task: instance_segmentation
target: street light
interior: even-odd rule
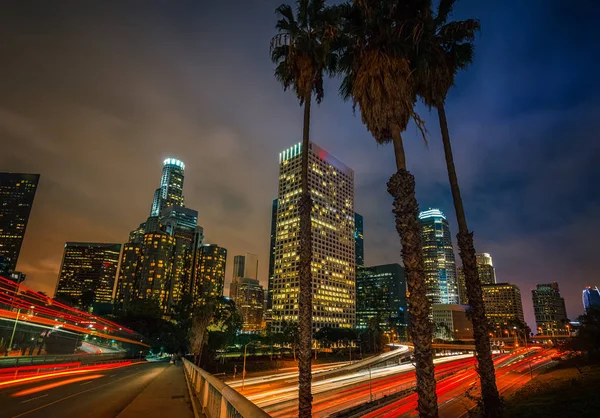
[[[246,360],[247,350],[247,346],[255,343],[259,341],[257,340],[255,340],[248,343],[244,346],[243,366],[242,377],[242,385],[241,389],[243,392],[244,388],[245,379],[246,369]]]
[[[12,349],[13,341],[17,326],[20,314],[21,308],[18,308],[17,315],[15,319],[15,323],[13,329],[10,341],[8,348],[5,353],[5,356],[8,356],[9,353]]]

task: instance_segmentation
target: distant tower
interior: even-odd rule
[[[364,266],[364,238],[363,219],[362,215],[356,213],[354,214],[355,222],[355,229],[354,233],[355,243],[355,249],[356,265],[357,267]]]
[[[449,225],[444,214],[439,209],[430,209],[420,213],[419,217],[422,229],[422,242],[424,266],[427,288],[427,296],[432,304],[458,304],[459,302],[456,273],[457,273],[453,248]]]
[[[596,287],[592,288],[588,285],[583,291],[582,296],[584,309],[587,314],[589,308],[593,306],[600,309],[600,290]]]
[[[493,265],[491,255],[487,253],[476,254],[476,258],[479,280],[482,285],[493,284],[497,283],[495,269]],[[457,267],[457,276],[459,299],[461,304],[468,305],[469,303],[466,290],[466,284],[463,267]]]
[[[309,157],[308,182],[312,190],[313,210],[311,215],[312,225],[312,246],[313,332],[325,327],[353,328],[355,324],[355,281],[354,198],[354,172],[322,148],[311,142],[308,149]],[[299,292],[299,208],[302,168],[302,144],[297,144],[279,154],[279,179],[274,274],[272,282],[272,322],[275,332],[280,332],[282,321],[297,322],[299,314],[298,302]]]
[[[67,242],[64,249],[64,253],[55,293],[55,297],[64,297],[79,305],[93,303],[113,303],[113,289],[117,273],[121,244]],[[86,297],[82,297],[86,291],[90,293],[89,300],[85,301]]]
[[[1,268],[7,272],[16,270],[17,263],[39,180],[39,174],[0,173],[0,260]]]
[[[163,208],[171,206],[184,206],[183,185],[185,164],[180,160],[173,158],[167,158],[163,164],[160,186],[155,192],[150,216],[155,217],[159,216]]]
[[[270,237],[269,258],[268,282],[267,297],[267,308],[269,311],[272,307],[273,279],[274,277],[275,255],[276,234],[278,203],[278,199],[274,199],[272,203],[271,222],[271,232]]]
[[[536,324],[539,333],[543,335],[566,335],[568,331],[566,325],[568,321],[564,299],[560,295],[559,287],[557,282],[546,284],[539,284],[531,291],[535,316]]]

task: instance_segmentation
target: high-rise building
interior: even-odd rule
[[[39,179],[39,174],[32,174],[10,173],[5,172],[0,174],[0,256],[4,259],[3,263],[8,265],[8,271],[16,270],[18,259],[33,203]]]
[[[310,143],[309,156],[308,181],[313,202],[312,221],[312,246],[313,332],[325,327],[337,327],[352,328],[355,324],[355,261],[354,218],[354,172],[315,143]],[[302,145],[298,144],[279,154],[279,184],[273,286],[272,310],[273,326],[276,332],[280,330],[282,321],[298,321],[299,270],[299,201],[301,194],[301,162]]]
[[[499,283],[495,284],[482,285],[482,296],[487,319],[490,327],[498,332],[497,336],[500,337],[505,330],[512,330],[513,324],[517,321],[524,324],[524,319],[521,295],[520,290],[517,285],[506,283]]]
[[[364,234],[363,219],[362,215],[356,213],[354,214],[355,222],[355,229],[354,233],[355,243],[355,249],[356,267],[364,266]]]
[[[68,299],[79,305],[95,303],[112,303],[114,286],[118,268],[121,244],[66,242],[64,252],[54,297]]]
[[[487,253],[478,253],[476,256],[477,267],[479,279],[481,284],[496,284],[496,279],[495,268],[494,268],[491,255]],[[469,304],[468,298],[466,290],[466,285],[463,267],[457,267],[457,276],[459,299],[461,304],[465,305]]]
[[[422,211],[419,215],[422,231],[422,241],[424,268],[426,278],[427,290],[427,296],[431,304],[458,304],[459,301],[456,275],[457,273],[455,259],[450,231],[449,224],[444,214],[439,209],[430,209],[426,211]]]
[[[272,203],[271,220],[271,230],[270,237],[269,258],[268,282],[267,293],[267,310],[271,311],[272,307],[273,279],[274,277],[275,255],[275,251],[277,223],[278,199],[274,199]]]
[[[564,335],[568,333],[567,326],[568,321],[564,299],[560,295],[559,287],[557,281],[549,284],[538,284],[535,289],[531,289],[536,325],[538,332],[543,335]]]
[[[169,158],[164,161],[160,185],[155,194],[150,217],[136,229],[130,233],[129,240],[124,246],[117,286],[116,302],[118,306],[124,309],[135,299],[156,299],[165,313],[168,315],[185,294],[191,294],[194,299],[198,299],[200,291],[197,286],[195,269],[198,264],[199,249],[203,241],[203,228],[197,225],[198,219],[197,211],[184,207],[183,188],[185,163],[173,158]]]
[[[170,206],[184,206],[183,188],[185,164],[180,160],[173,158],[167,158],[163,164],[163,168],[161,177],[160,186],[155,192],[150,217],[158,217],[163,209]]]
[[[239,277],[243,278],[258,279],[258,259],[256,255],[248,253],[245,255],[238,255],[234,256],[234,265],[233,276],[234,278]]]
[[[591,306],[592,307],[600,308],[600,290],[596,287],[592,288],[588,286],[582,291],[582,298],[583,302],[584,310],[587,314]]]
[[[447,340],[473,340],[473,325],[467,314],[467,306],[454,304],[437,304],[432,306],[432,318],[434,326],[434,337]]]
[[[264,288],[260,285],[258,280],[250,278],[234,277],[230,287],[230,298],[235,302],[237,307],[241,314],[243,321],[242,332],[253,332],[261,330],[263,326],[264,300]]]
[[[406,285],[404,268],[398,264],[388,264],[369,267],[358,267],[356,281],[356,328],[363,329],[368,327],[371,318],[377,318],[380,326],[386,332],[394,330],[404,334],[408,321],[406,295]]]
[[[198,297],[203,300],[210,298],[219,297],[223,296],[223,292],[226,268],[227,250],[214,244],[202,244],[199,249],[198,263],[196,269],[196,278],[198,293]]]

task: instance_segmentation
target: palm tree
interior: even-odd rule
[[[402,134],[412,117],[423,131],[423,124],[414,111],[416,96],[411,78],[410,62],[406,58],[411,51],[412,40],[420,28],[416,25],[419,1],[395,0],[355,0],[344,7],[339,66],[343,77],[340,93],[344,99],[352,99],[354,107],[359,106],[363,122],[378,144],[393,143],[396,163],[396,173],[392,175],[387,185],[388,191],[394,199],[394,210],[396,226],[402,245],[402,256],[407,275],[411,336],[413,340],[417,379],[418,409],[421,417],[437,417],[438,413],[432,349],[432,324],[429,318],[430,305],[426,295],[426,288],[422,254],[421,235],[416,197],[414,176],[407,170]]]
[[[275,9],[279,19],[276,25],[278,32],[271,41],[271,59],[276,64],[275,75],[285,89],[292,88],[304,109],[303,140],[301,150],[302,155],[301,194],[298,205],[300,217],[299,230],[299,340],[299,418],[311,418],[312,401],[311,386],[312,305],[312,283],[311,270],[312,248],[311,220],[312,202],[308,185],[309,137],[311,102],[314,94],[316,102],[320,103],[324,96],[323,77],[325,73],[332,73],[336,65],[336,55],[332,53],[332,43],[336,30],[336,9],[327,7],[324,0],[297,0],[295,13],[290,5],[284,4]]]
[[[467,294],[471,310],[484,411],[486,417],[498,417],[502,415],[502,403],[497,388],[487,322],[483,303],[481,285],[479,280],[472,234],[468,228],[453,157],[445,109],[446,96],[453,85],[456,74],[462,69],[466,68],[473,60],[475,34],[481,28],[478,20],[470,19],[462,21],[448,21],[456,0],[441,0],[435,15],[430,11],[423,14],[423,29],[419,37],[412,60],[417,92],[427,106],[436,109],[438,114],[448,173],[459,229],[457,237],[460,256],[463,264]]]

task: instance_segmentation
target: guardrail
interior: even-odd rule
[[[184,369],[186,374],[194,396],[198,399],[202,409],[202,413],[208,418],[266,418],[271,417],[267,413],[236,391],[209,373],[198,367],[186,359],[183,359]]]
[[[120,353],[85,354],[75,355],[57,355],[35,356],[12,356],[0,357],[0,368],[6,367],[25,366],[65,363],[76,361],[82,364],[87,364],[105,361],[109,360],[126,358],[126,352]]]

